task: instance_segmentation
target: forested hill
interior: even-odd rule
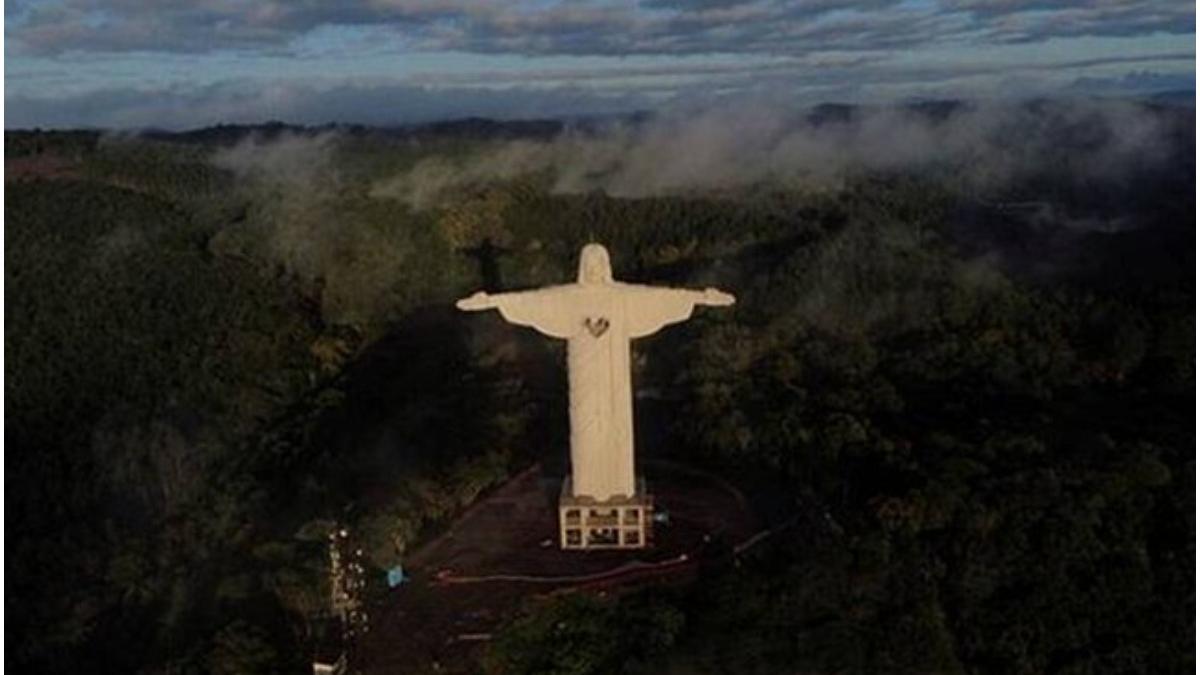
[[[472,117],[426,123],[380,127],[355,124],[297,125],[277,121],[258,124],[225,124],[179,131],[148,129],[120,132],[122,135],[175,144],[195,144],[211,146],[236,143],[251,137],[268,141],[284,136],[313,136],[333,131],[342,135],[425,141],[440,139],[475,140],[550,139],[568,130],[593,131],[616,124],[639,124],[651,118],[647,112],[609,116],[588,116],[568,119],[500,120]],[[11,157],[67,151],[84,151],[92,149],[107,132],[100,130],[36,130],[8,130],[6,154]]]
[[[961,104],[889,110],[838,109],[608,121],[581,132],[552,123],[457,123],[410,135],[357,129],[219,128],[182,135],[7,131],[5,230],[6,649],[9,666],[39,672],[300,672],[324,625],[326,533],[339,523],[355,531],[371,560],[371,594],[385,594],[382,574],[490,487],[567,446],[556,347],[454,312],[452,301],[482,287],[521,288],[572,279],[578,248],[592,239],[609,246],[618,278],[728,288],[739,296],[733,311],[708,313],[637,346],[635,381],[680,414],[653,452],[703,466],[777,498],[766,518],[786,522],[791,504],[818,504],[829,530],[774,537],[737,566],[711,568],[695,587],[612,598],[578,597],[517,610],[479,665],[490,672],[752,672],[1169,673],[1194,671],[1195,133],[1191,109],[1118,102],[1042,102],[997,110]]]

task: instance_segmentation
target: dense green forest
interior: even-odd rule
[[[724,473],[763,499],[761,516],[770,523],[798,522],[734,564],[711,565],[696,584],[611,597],[574,596],[517,609],[478,665],[483,672],[1177,673],[1194,671],[1195,140],[1191,109],[1146,109],[1170,136],[1165,157],[1130,159],[1126,170],[1091,171],[1087,161],[1120,130],[1067,126],[1031,170],[980,183],[978,165],[849,166],[819,180],[763,178],[716,188],[681,183],[639,194],[565,187],[557,137],[538,124],[531,140],[451,125],[416,134],[370,130],[226,130],[209,135],[111,136],[93,133],[8,132],[5,218],[6,613],[8,666],[40,672],[301,672],[327,615],[326,533],[343,523],[362,536],[375,594],[383,573],[488,489],[564,444],[564,391],[546,395],[503,335],[472,328],[451,303],[484,285],[519,288],[571,279],[580,245],[603,241],[621,279],[728,288],[739,296],[734,312],[708,313],[640,346],[635,379],[691,421],[664,428],[661,452]]]

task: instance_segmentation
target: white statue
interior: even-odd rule
[[[519,292],[492,294],[480,292],[457,302],[457,307],[470,312],[496,308],[509,323],[532,327],[550,337],[568,340],[572,481],[572,493],[602,501],[615,497],[631,497],[635,492],[630,340],[654,334],[664,326],[689,319],[695,305],[729,306],[736,300],[732,295],[711,288],[701,291],[614,282],[607,250],[599,244],[587,244],[581,251],[577,283]]]

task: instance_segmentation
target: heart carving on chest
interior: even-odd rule
[[[596,319],[589,317],[584,319],[584,325],[593,336],[598,338],[606,332],[610,328],[610,323],[608,319],[603,317],[595,318]]]

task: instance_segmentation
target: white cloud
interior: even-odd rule
[[[1176,0],[947,0],[921,7],[893,0],[658,0],[639,4],[633,0],[560,0],[556,2],[471,0],[356,0],[334,3],[315,0],[232,2],[225,0],[48,0],[39,4],[21,4],[7,12],[6,38],[24,53],[157,51],[198,53],[232,49],[265,52],[287,46],[321,28],[333,26],[386,27],[408,48],[493,53],[603,55],[640,54],[800,54],[829,49],[849,50],[912,47],[965,39],[997,43],[1044,39],[1055,36],[1179,34],[1194,33],[1194,5]]]

